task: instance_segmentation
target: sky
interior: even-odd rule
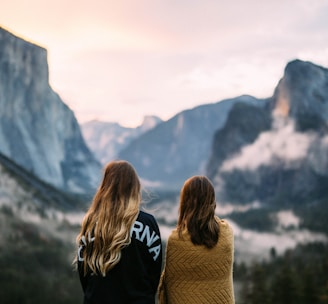
[[[181,111],[200,105],[215,102],[245,94],[260,98],[271,97],[287,63],[297,58],[328,67],[328,0],[115,0],[69,0],[0,0],[0,25],[20,37],[46,48],[48,55],[50,85],[73,111],[80,124],[95,119],[108,122],[117,122],[126,127],[135,127],[142,123],[144,116],[155,115],[166,121]]]

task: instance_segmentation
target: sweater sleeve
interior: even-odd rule
[[[161,304],[167,304],[166,286],[165,285],[165,270],[163,270],[160,280],[159,286],[158,289],[158,303]]]
[[[158,289],[158,303],[161,304],[167,304],[168,302],[167,296],[166,279],[166,261],[161,275],[159,284]],[[170,241],[171,235],[170,235],[167,241],[166,247],[166,251],[165,256],[167,260],[170,244]]]

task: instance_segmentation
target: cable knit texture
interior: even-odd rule
[[[227,221],[218,219],[220,227],[219,243],[213,249],[208,249],[204,246],[194,245],[191,241],[188,231],[183,232],[182,238],[180,239],[176,230],[173,230],[167,242],[166,257],[166,264],[162,274],[159,289],[159,304],[182,304],[186,303],[191,304],[212,304],[214,303],[227,304],[235,303],[234,297],[232,267],[233,269],[234,241],[233,232]]]

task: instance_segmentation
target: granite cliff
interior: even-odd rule
[[[261,113],[245,104],[242,112],[237,109],[238,104],[232,109],[228,120],[223,128],[215,132],[211,157],[207,166],[207,172],[214,182],[222,201],[242,203],[257,201],[266,202],[272,202],[277,205],[306,203],[313,202],[328,195],[328,70],[309,62],[294,60],[287,64],[284,73],[268,103]]]
[[[54,92],[49,84],[49,74],[47,60],[47,50],[15,36],[1,27],[0,30],[0,152],[28,171],[45,181],[63,190],[71,192],[92,192],[96,187],[100,173],[100,165],[86,145],[81,134],[80,128],[74,114],[62,100],[58,94]]]

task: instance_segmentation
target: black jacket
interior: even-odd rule
[[[83,273],[83,261],[78,261],[78,267],[81,284],[84,292],[84,304],[91,304],[95,303],[100,304],[154,304],[158,284],[161,272],[162,260],[162,246],[159,228],[154,217],[147,213],[140,211],[136,221],[131,230],[131,244],[122,250],[122,254],[120,262],[111,269],[105,277],[88,273],[85,277]],[[83,245],[79,251],[83,249]]]

